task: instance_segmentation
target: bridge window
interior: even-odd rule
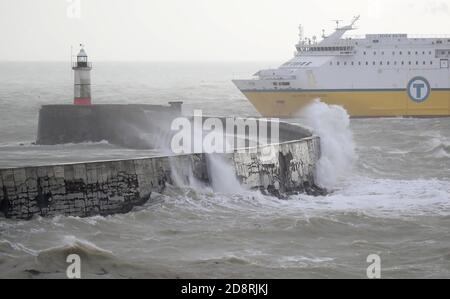
[[[376,62],[374,60],[373,63],[374,67],[376,64]]]
[[[433,65],[433,61],[430,61],[430,65]]]
[[[366,64],[367,67],[369,64],[369,62],[367,60],[365,64]]]
[[[401,51],[398,53],[401,55],[404,53]]]

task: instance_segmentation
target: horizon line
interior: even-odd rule
[[[270,59],[272,60],[266,59],[268,60],[92,60],[89,62],[98,63],[103,63],[108,62],[108,63],[112,62],[117,63],[117,62],[122,63],[126,62],[127,63],[258,63],[265,62],[263,63],[272,62],[277,62],[283,59]],[[0,63],[43,63],[47,62],[48,63],[71,63],[71,61],[65,60],[0,60]]]

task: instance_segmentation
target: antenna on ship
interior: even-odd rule
[[[333,20],[336,24],[336,29],[339,29],[339,23],[343,21],[344,20]]]
[[[353,27],[358,20],[359,22],[360,16],[360,15],[356,16],[355,16],[352,21],[350,26]]]
[[[302,25],[300,23],[298,30],[299,28],[299,38],[300,44],[303,40],[304,36],[304,30]]]

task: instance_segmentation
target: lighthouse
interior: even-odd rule
[[[72,68],[74,71],[74,105],[91,105],[91,86],[90,71],[92,70],[92,66],[90,62],[88,62],[88,57],[82,45],[81,48],[74,63]]]

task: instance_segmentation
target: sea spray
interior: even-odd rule
[[[350,128],[350,118],[346,110],[340,106],[332,105],[328,105],[318,100],[316,100],[303,110],[300,115],[305,124],[313,130],[315,135],[321,137],[321,157],[317,165],[316,181],[320,185],[326,188],[334,188],[344,176],[350,172],[356,159],[355,145],[352,132]]]
[[[180,158],[174,157],[169,157],[169,161],[171,172],[171,177],[173,185],[180,188],[192,188],[196,190],[211,191],[205,184],[195,177],[194,172],[190,163],[186,163],[180,164],[181,162]]]
[[[210,178],[212,187],[215,192],[227,194],[241,194],[246,191],[241,185],[237,177],[236,178],[236,173],[232,165],[230,160],[226,158],[226,156],[215,154],[209,154],[206,156],[207,164],[208,174]]]
[[[226,154],[208,153],[205,150],[205,145],[203,141],[204,136],[205,133],[200,125],[194,122],[193,131],[194,138],[193,139],[194,143],[193,146],[197,153],[201,153],[205,156],[208,175],[210,185],[214,192],[218,192],[226,194],[236,194],[244,192],[244,190],[237,178],[236,173],[229,159],[227,159]],[[189,165],[187,170],[189,174],[188,181],[190,186],[197,190],[203,190],[208,189],[203,183],[196,179],[193,173],[191,164]],[[223,136],[221,131],[220,133],[213,130],[207,134],[212,138],[213,136],[217,140],[222,139],[226,147],[230,148],[230,136]],[[171,166],[172,170],[176,168],[172,161]],[[198,138],[198,136],[203,137],[203,138]],[[176,172],[175,177],[178,175]]]

